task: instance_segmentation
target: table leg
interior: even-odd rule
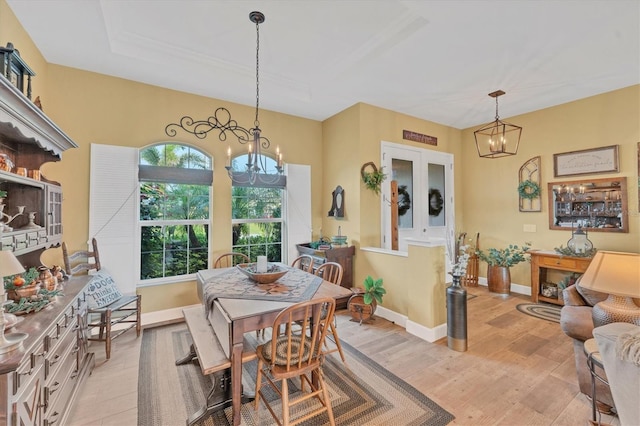
[[[241,416],[240,414],[242,402],[242,362],[243,342],[242,340],[233,344],[231,358],[231,374],[232,396],[232,403],[233,425],[236,426],[240,425],[241,421]]]

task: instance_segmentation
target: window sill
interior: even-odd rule
[[[152,287],[157,286],[170,284],[183,283],[187,282],[196,281],[196,274],[188,274],[190,275],[185,275],[173,277],[160,278],[141,281],[138,282],[136,286],[138,288]]]

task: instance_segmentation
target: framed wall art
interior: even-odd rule
[[[554,154],[554,177],[559,177],[588,174],[619,172],[619,160],[618,145],[613,145],[604,147]]]

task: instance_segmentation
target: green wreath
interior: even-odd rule
[[[518,193],[521,198],[528,199],[534,199],[540,197],[540,186],[536,182],[529,180],[525,180],[520,183],[518,187]]]

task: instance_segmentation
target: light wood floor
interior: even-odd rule
[[[578,390],[571,340],[560,329],[559,324],[537,319],[518,312],[514,306],[531,301],[529,297],[517,295],[505,296],[490,293],[483,286],[468,289],[469,293],[479,296],[468,301],[468,351],[458,352],[448,349],[446,338],[434,343],[429,343],[407,333],[399,326],[380,318],[369,324],[358,325],[350,320],[346,312],[339,312],[338,332],[341,338],[422,392],[455,416],[454,425],[587,425],[591,415],[590,402]],[[85,384],[71,414],[70,426],[106,425],[137,425],[137,383],[140,342],[131,331],[115,340],[111,360],[105,363],[103,346],[93,346],[97,359],[96,368]],[[602,416],[602,422],[620,426],[617,417]]]

